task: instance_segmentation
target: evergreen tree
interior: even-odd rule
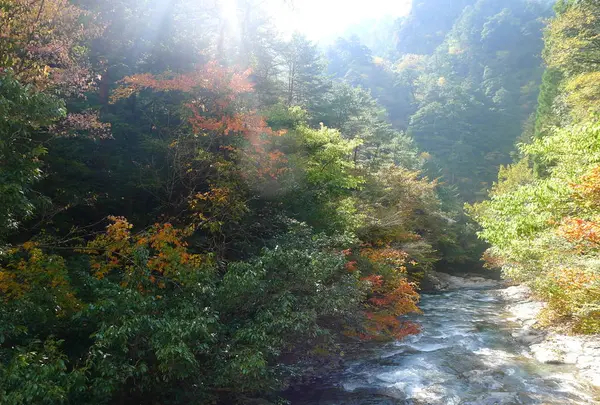
[[[289,106],[296,105],[306,107],[316,104],[323,93],[327,91],[329,83],[325,75],[325,64],[323,58],[316,45],[301,35],[296,33],[288,43],[282,55],[285,69],[284,73],[286,80],[285,100]]]

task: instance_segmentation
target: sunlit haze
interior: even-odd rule
[[[289,34],[295,31],[301,32],[313,40],[326,40],[331,37],[342,33],[349,27],[364,20],[388,17],[397,17],[405,15],[409,12],[412,0],[373,0],[369,1],[347,0],[293,0],[283,3],[277,1],[279,5],[274,8],[274,20],[279,29],[284,33]]]

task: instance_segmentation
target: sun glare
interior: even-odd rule
[[[220,0],[220,11],[222,18],[226,21],[229,30],[237,30],[238,20],[238,9],[236,4],[236,0]]]
[[[356,0],[298,0],[291,3],[279,0],[271,0],[269,9],[274,20],[280,31],[287,34],[297,31],[307,35],[310,39],[318,41],[325,40],[333,36],[340,35],[351,26],[365,20],[374,20],[387,17],[398,17],[406,15],[410,11],[412,0],[372,0],[368,2]]]

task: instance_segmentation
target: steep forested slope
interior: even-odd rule
[[[471,215],[483,226],[482,237],[492,244],[486,256],[490,266],[502,267],[508,277],[528,283],[550,303],[544,314],[544,320],[570,326],[577,332],[596,333],[600,331],[600,274],[598,250],[599,221],[600,127],[598,121],[598,96],[600,91],[598,54],[600,47],[600,5],[595,1],[560,1],[556,5],[557,16],[550,21],[546,31],[544,56],[547,67],[541,89],[533,139],[519,146],[519,153],[514,163],[502,168],[487,200],[470,208]]]
[[[541,45],[540,35],[542,24],[543,8],[535,2],[511,1],[507,2],[477,1],[462,12],[443,42],[435,51],[424,69],[425,73],[419,80],[418,110],[411,116],[408,132],[420,146],[437,158],[446,178],[457,187],[464,199],[475,200],[491,184],[498,166],[509,161],[509,155],[529,116],[534,110],[541,71],[540,66]]]
[[[428,55],[433,53],[444,41],[446,36],[450,31],[459,17],[464,12],[465,7],[473,5],[477,0],[415,0],[411,6],[411,11],[408,17],[397,20],[396,36],[396,47],[399,54],[413,54]]]
[[[495,177],[498,166],[508,162],[515,143],[525,126],[533,126],[528,120],[535,107],[541,73],[541,59],[543,18],[550,15],[548,2],[516,0],[502,2],[483,0],[448,1],[431,0],[415,2],[410,15],[398,21],[396,30],[389,33],[389,41],[395,41],[397,52],[392,55],[376,55],[359,43],[357,38],[341,40],[329,51],[330,69],[336,75],[371,90],[373,95],[386,107],[394,125],[413,137],[419,147],[434,156],[430,165],[434,175],[443,175],[444,181],[456,187],[463,200],[470,201],[481,198]]]

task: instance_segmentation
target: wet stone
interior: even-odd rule
[[[382,345],[368,356],[355,359],[336,379],[336,387],[315,387],[309,397],[290,397],[292,405],[426,405],[504,405],[517,404],[576,405],[597,404],[592,390],[584,383],[575,365],[553,365],[545,363],[556,361],[564,362],[564,355],[547,353],[545,361],[540,361],[529,349],[529,343],[538,341],[542,335],[534,328],[525,331],[513,320],[498,292],[477,289],[454,291],[423,296],[421,304],[424,314],[410,317],[420,324],[422,333],[391,345]],[[594,372],[592,359],[580,356],[575,360],[589,365],[590,374]],[[512,295],[522,297],[523,291],[513,288]],[[523,315],[526,309],[538,309],[533,305],[521,307]],[[581,350],[584,346],[573,343],[570,348]]]

